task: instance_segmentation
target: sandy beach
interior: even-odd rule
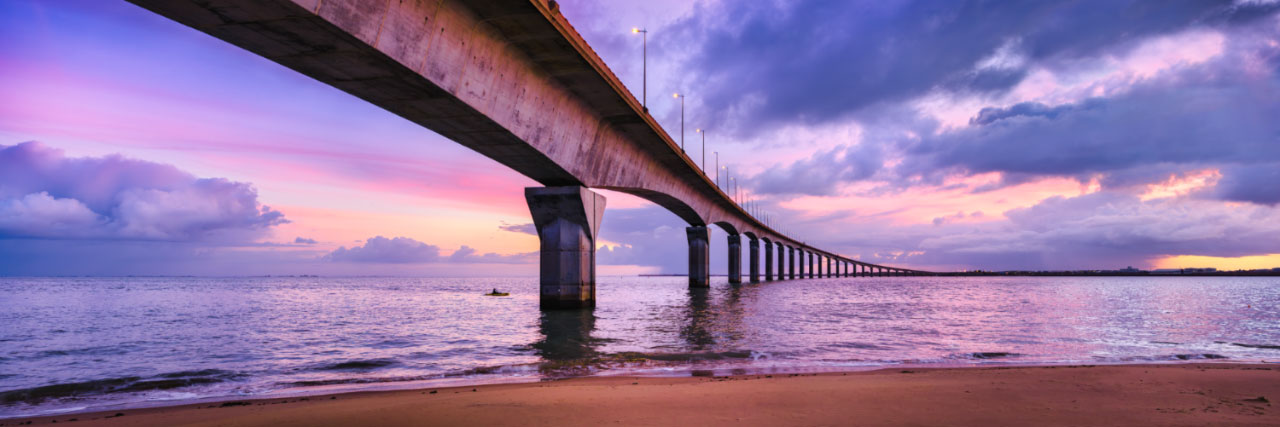
[[[1280,396],[1280,366],[1267,364],[1207,364],[882,369],[866,372],[665,378],[603,377],[529,383],[252,400],[5,420],[0,426],[73,422],[77,425],[255,426],[260,425],[334,426],[379,425],[995,425],[1215,425],[1280,426],[1280,409],[1273,407]]]

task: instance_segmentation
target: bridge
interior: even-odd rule
[[[560,13],[555,0],[129,0],[134,4],[247,50],[390,111],[495,160],[545,185],[524,191],[540,241],[540,304],[543,309],[589,307],[595,304],[595,246],[606,200],[590,187],[632,194],[664,207],[686,221],[690,287],[709,287],[711,224],[727,233],[729,282],[742,283],[742,242],[747,238],[749,281],[824,277],[924,275],[932,273],[863,262],[811,246],[783,234],[753,216],[716,185],[656,122]]]

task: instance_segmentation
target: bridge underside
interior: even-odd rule
[[[831,275],[836,261],[886,271],[906,271],[867,265],[808,246],[777,232],[745,212],[682,151],[558,12],[553,0],[404,0],[386,2],[358,0],[129,0],[135,4],[240,47],[337,88],[423,126],[548,186],[525,191],[541,243],[542,305],[547,308],[592,306],[595,298],[594,247],[605,199],[586,188],[602,188],[634,194],[667,208],[688,223],[690,286],[709,286],[711,223],[722,227],[730,240],[730,283],[741,282],[741,239],[748,236],[749,282],[759,281],[759,240],[766,241],[765,280],[772,279],[769,245],[777,245],[777,278],[795,278],[796,271]]]

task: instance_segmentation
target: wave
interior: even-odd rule
[[[398,361],[387,359],[371,359],[369,360],[354,360],[321,366],[315,369],[326,371],[340,370],[363,371],[378,369],[398,364]]]
[[[241,375],[231,372],[213,369],[208,370],[175,372],[162,374],[146,378],[133,376],[48,385],[39,387],[12,390],[0,392],[0,403],[7,404],[25,403],[30,404],[37,404],[53,399],[76,398],[108,394],[153,391],[219,383],[224,381],[241,377]]]

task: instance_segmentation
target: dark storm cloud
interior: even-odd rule
[[[1160,90],[1141,91],[1117,98],[1092,100],[1081,107],[1066,110],[1056,116],[1014,116],[977,127],[928,138],[909,149],[911,161],[901,172],[905,174],[925,173],[956,167],[975,173],[996,171],[1046,175],[1073,175],[1091,172],[1107,172],[1149,163],[1251,162],[1262,159],[1280,159],[1280,145],[1277,140],[1280,130],[1280,100],[1249,96],[1258,87],[1226,86],[1174,91]]]
[[[842,146],[818,152],[806,159],[787,165],[772,168],[750,179],[755,191],[764,194],[796,194],[825,195],[833,193],[839,184],[849,181],[866,180],[879,170],[885,158],[877,145],[864,144],[850,147]]]
[[[1173,87],[1158,85],[1138,88],[1124,95],[1051,108],[1034,104],[1024,104],[1001,110],[986,110],[974,120],[980,125],[925,138],[907,147],[907,159],[897,172],[903,175],[923,175],[961,171],[970,173],[1003,172],[1043,176],[1074,176],[1092,173],[1106,173],[1154,165],[1184,165],[1247,164],[1280,161],[1280,109],[1280,85],[1270,80],[1216,80],[1196,85]]]
[[[1265,169],[1250,166],[1280,162],[1280,101],[1280,47],[1267,42],[1280,38],[1280,27],[1271,24],[1240,28],[1227,35],[1223,54],[1201,64],[1180,66],[1132,84],[1114,95],[1058,105],[1029,102],[983,108],[970,119],[969,126],[938,132],[938,124],[891,109],[868,116],[866,138],[860,145],[880,146],[891,156],[901,156],[902,162],[888,170],[874,171],[880,165],[868,163],[862,173],[891,183],[890,188],[940,185],[947,176],[1001,172],[1001,180],[972,191],[988,191],[1052,176],[1074,178],[1084,181],[1097,177],[1109,189],[1157,183],[1199,168],[1225,168],[1223,185],[1235,187],[1217,193],[1224,199],[1272,203],[1266,191],[1239,179],[1266,176]],[[803,194],[834,194],[842,174],[808,171],[814,167],[832,167],[833,160],[857,155],[847,148],[795,163],[775,166],[759,175],[763,189],[786,189]],[[822,175],[821,185],[798,186],[813,181],[814,174]]]
[[[1262,163],[1264,164],[1245,165],[1228,168],[1221,171],[1223,176],[1216,186],[1216,196],[1224,200],[1250,202],[1258,204],[1273,205],[1280,204],[1280,163]]]
[[[729,2],[720,10],[703,11],[668,28],[679,35],[659,40],[672,47],[694,43],[686,68],[697,70],[686,86],[700,88],[702,109],[738,116],[717,118],[742,132],[790,122],[823,123],[877,103],[901,101],[940,87],[956,91],[1002,91],[1021,81],[1026,68],[1013,58],[1036,62],[1093,56],[1112,49],[1119,49],[1153,35],[1175,32],[1193,26],[1225,26],[1251,22],[1280,8],[1278,4],[1233,5],[1232,1],[1094,0],[1063,2],[1015,2],[943,0],[889,1],[804,0],[792,2]],[[998,51],[1012,57],[1001,62]]]
[[[1017,117],[1042,117],[1050,119],[1054,119],[1063,113],[1079,109],[1089,109],[1093,103],[1087,101],[1081,105],[1066,105],[1051,107],[1044,104],[1033,102],[1028,102],[1016,104],[1007,108],[991,107],[983,108],[975,117],[970,120],[970,125],[987,125],[997,121]]]

